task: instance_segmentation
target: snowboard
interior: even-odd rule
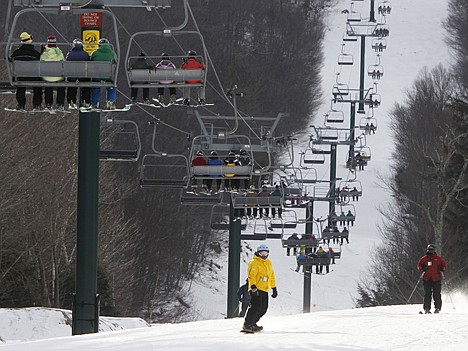
[[[242,333],[247,334],[254,334],[255,332],[251,330],[247,330],[243,329],[239,331]]]
[[[157,99],[155,98],[151,99],[156,102],[162,107],[166,108],[172,106],[194,107],[210,106],[214,106],[215,105],[211,103],[199,104],[193,104],[194,101],[197,101],[195,100],[191,100],[191,104],[189,105],[182,104],[184,99],[182,98],[177,99],[175,103],[164,104]]]

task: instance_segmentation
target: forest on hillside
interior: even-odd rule
[[[447,30],[446,39],[455,57],[453,67],[438,66],[431,70],[424,68],[407,93],[406,100],[395,105],[391,113],[393,135],[396,147],[393,156],[392,175],[384,180],[393,197],[393,202],[380,210],[386,219],[380,230],[384,243],[375,250],[369,272],[371,277],[361,281],[359,285],[360,297],[357,302],[359,307],[406,303],[420,277],[415,267],[425,248],[430,243],[435,243],[437,253],[446,259],[449,268],[445,274],[447,287],[467,291],[468,267],[465,255],[468,249],[468,219],[466,215],[468,206],[468,76],[467,72],[468,34],[468,3],[464,0],[450,0],[448,16],[444,23]],[[410,302],[416,303],[421,301],[422,289],[417,289]]]
[[[76,249],[76,214],[78,113],[61,115],[9,113],[2,109],[16,105],[13,95],[0,95],[0,139],[3,145],[0,158],[0,307],[43,306],[71,309],[71,295],[74,291],[74,269]],[[233,115],[232,107],[223,101],[223,92],[235,85],[245,94],[237,105],[246,116],[274,116],[281,112],[290,113],[288,123],[278,126],[278,134],[287,135],[300,132],[309,124],[321,98],[319,70],[322,60],[323,21],[329,0],[194,0],[190,2],[196,22],[189,22],[187,29],[199,28],[209,52],[211,65],[206,99],[216,105],[203,113]],[[139,163],[100,162],[99,213],[99,265],[98,292],[101,296],[101,313],[106,315],[141,316],[152,322],[166,322],[187,319],[180,290],[201,264],[208,263],[214,238],[209,226],[210,211],[206,206],[190,207],[180,205],[180,190],[140,189],[137,184]],[[157,121],[156,147],[175,153],[187,151],[190,146],[190,135],[198,133],[199,125],[182,109],[166,109],[157,119],[141,111],[132,112],[131,119],[137,122],[142,131],[143,154],[151,152],[152,128],[147,122]],[[113,10],[118,19],[121,53],[126,51],[130,35],[136,31],[157,30],[182,22],[183,11],[175,0],[173,9],[155,11],[120,9]],[[24,17],[14,37],[27,30],[38,43],[52,34],[60,41],[71,41],[80,35],[77,20],[49,15],[32,14]],[[117,104],[123,104],[130,94],[121,68]],[[157,55],[166,49],[145,41],[140,44]],[[105,21],[103,32],[112,42],[112,34]],[[0,18],[6,18],[7,6],[0,8]],[[184,46],[176,54],[183,54],[193,47]],[[2,62],[0,73],[4,81],[6,69]],[[3,42],[9,31],[3,23]]]

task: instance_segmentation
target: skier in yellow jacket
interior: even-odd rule
[[[268,293],[271,287],[273,291],[272,298],[276,298],[278,294],[277,292],[275,276],[271,261],[268,259],[269,251],[268,245],[260,244],[257,248],[257,250],[248,265],[248,274],[249,290],[251,297],[251,305],[248,310],[243,327],[244,331],[253,332],[259,331],[264,328],[256,324],[267,311],[268,307]]]

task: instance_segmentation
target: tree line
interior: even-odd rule
[[[406,100],[396,104],[390,114],[395,148],[392,158],[392,174],[384,181],[394,200],[380,211],[386,219],[379,230],[384,243],[374,251],[369,269],[370,275],[358,284],[359,293],[358,306],[370,306],[406,303],[419,277],[415,268],[428,243],[435,243],[439,254],[443,255],[449,267],[446,273],[446,284],[452,289],[467,290],[468,267],[465,256],[468,245],[467,219],[468,197],[468,101],[467,94],[468,78],[466,65],[468,13],[468,4],[461,0],[451,0],[449,4],[449,14],[445,22],[447,42],[455,54],[453,68],[439,65],[431,70],[424,68],[408,90]],[[410,302],[419,303],[424,295],[422,289],[417,289]]]

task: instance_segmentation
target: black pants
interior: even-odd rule
[[[174,87],[170,87],[168,88],[169,90],[169,94],[172,95],[176,95],[176,88]],[[160,95],[164,96],[164,92],[165,88],[158,88],[158,95]]]
[[[435,308],[440,310],[442,306],[441,291],[441,281],[434,281],[430,279],[426,281],[423,281],[424,293],[425,291],[424,297],[424,301],[423,306],[424,310],[430,310],[431,306],[431,298],[435,299],[434,300],[434,304]]]
[[[257,323],[263,315],[267,312],[268,306],[268,292],[258,290],[258,296],[251,293],[251,299],[250,303],[251,303],[250,307],[247,312],[245,320],[245,324],[249,326]]]
[[[77,101],[77,97],[78,87],[68,87],[67,90],[67,100],[68,104],[73,103],[77,104],[85,102],[89,104],[91,100],[91,88],[85,88],[87,87],[80,88],[80,99],[81,100]]]
[[[206,183],[207,189],[211,191],[212,187],[213,179],[207,179]],[[216,179],[217,189],[219,192],[221,185],[221,179]]]
[[[65,87],[58,87],[56,88],[57,92],[56,102],[58,106],[59,105],[63,106],[64,105],[65,97]],[[53,92],[54,88],[50,87],[44,88],[45,92],[45,102],[46,106],[52,106],[53,104]]]
[[[137,100],[138,96],[138,88],[131,88],[131,96],[132,100]],[[149,98],[149,88],[142,88],[143,94],[143,98],[144,100],[148,100]]]
[[[17,102],[21,107],[25,107],[26,103],[26,88],[24,87],[17,87],[16,92],[16,98]],[[42,102],[42,88],[40,87],[34,87],[33,90],[33,107],[37,107],[41,106]]]

